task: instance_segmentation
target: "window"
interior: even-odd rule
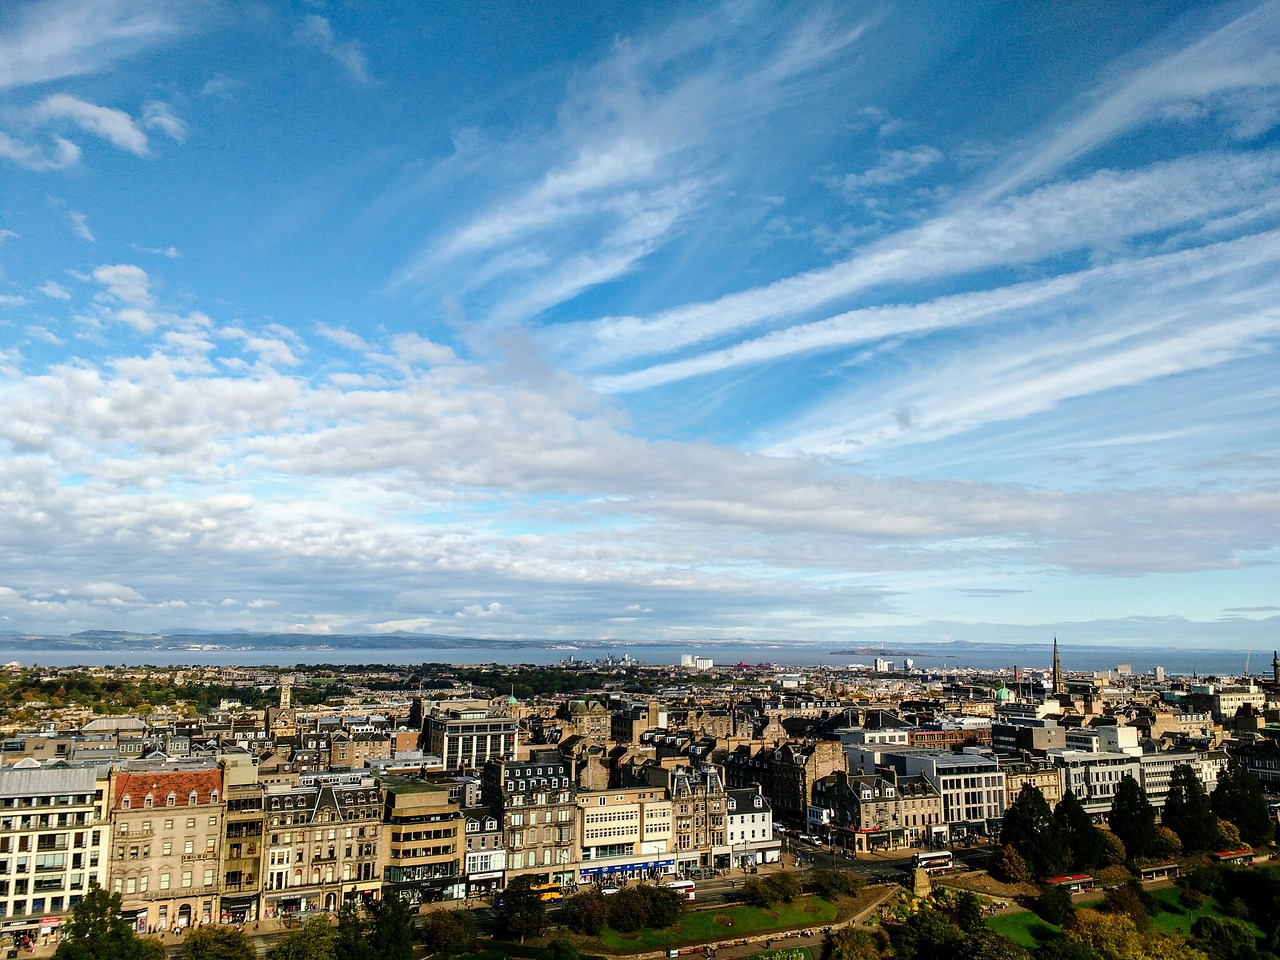
[[[121,799],[121,809],[126,810],[130,809],[131,803],[131,798],[129,794],[124,794]]]
[[[170,807],[175,806],[176,802],[176,794],[172,791],[170,791],[167,796],[166,801],[166,806]]]
[[[153,796],[149,791],[144,798],[144,807],[148,809],[153,808]]]
[[[196,789],[192,789],[189,794],[188,799],[188,805],[197,805],[198,801],[198,797]]]
[[[192,877],[192,872],[189,870],[183,870],[181,878],[183,887],[188,889],[191,885]]]

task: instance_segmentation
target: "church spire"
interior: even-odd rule
[[[1052,685],[1052,694],[1056,696],[1063,692],[1062,675],[1061,663],[1060,663],[1057,639],[1055,634],[1053,641]]]

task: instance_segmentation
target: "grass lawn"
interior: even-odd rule
[[[1152,929],[1167,933],[1175,933],[1187,936],[1196,919],[1203,916],[1225,916],[1219,903],[1214,898],[1206,898],[1202,906],[1194,909],[1183,908],[1178,899],[1182,889],[1174,887],[1151,891],[1151,894],[1162,907],[1161,911],[1152,918]],[[1252,930],[1255,936],[1263,936],[1257,926],[1248,920],[1243,921]]]
[[[681,944],[696,944],[761,933],[827,925],[837,918],[837,908],[831,903],[816,896],[798,898],[790,904],[775,904],[770,909],[741,905],[688,913],[672,926],[661,930],[641,930],[625,934],[606,928],[599,936],[600,943],[608,952],[635,952],[653,950]]]
[[[998,914],[986,919],[986,923],[989,928],[996,932],[1009,937],[1025,948],[1033,950],[1046,940],[1058,935],[1061,927],[1047,923],[1032,911],[1018,911],[1018,912]]]

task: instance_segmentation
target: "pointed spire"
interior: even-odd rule
[[[1052,694],[1056,696],[1063,692],[1062,673],[1061,665],[1059,655],[1057,638],[1055,633],[1053,640],[1052,686]]]

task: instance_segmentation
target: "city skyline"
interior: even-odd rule
[[[1153,3],[1140,8],[765,4],[548,6],[535,18],[499,8],[362,12],[341,5],[112,2],[11,3],[0,14],[0,383],[0,631],[231,630],[680,641],[725,638],[819,644],[1018,639],[1272,650],[1277,632],[1280,274],[1280,3]]]

